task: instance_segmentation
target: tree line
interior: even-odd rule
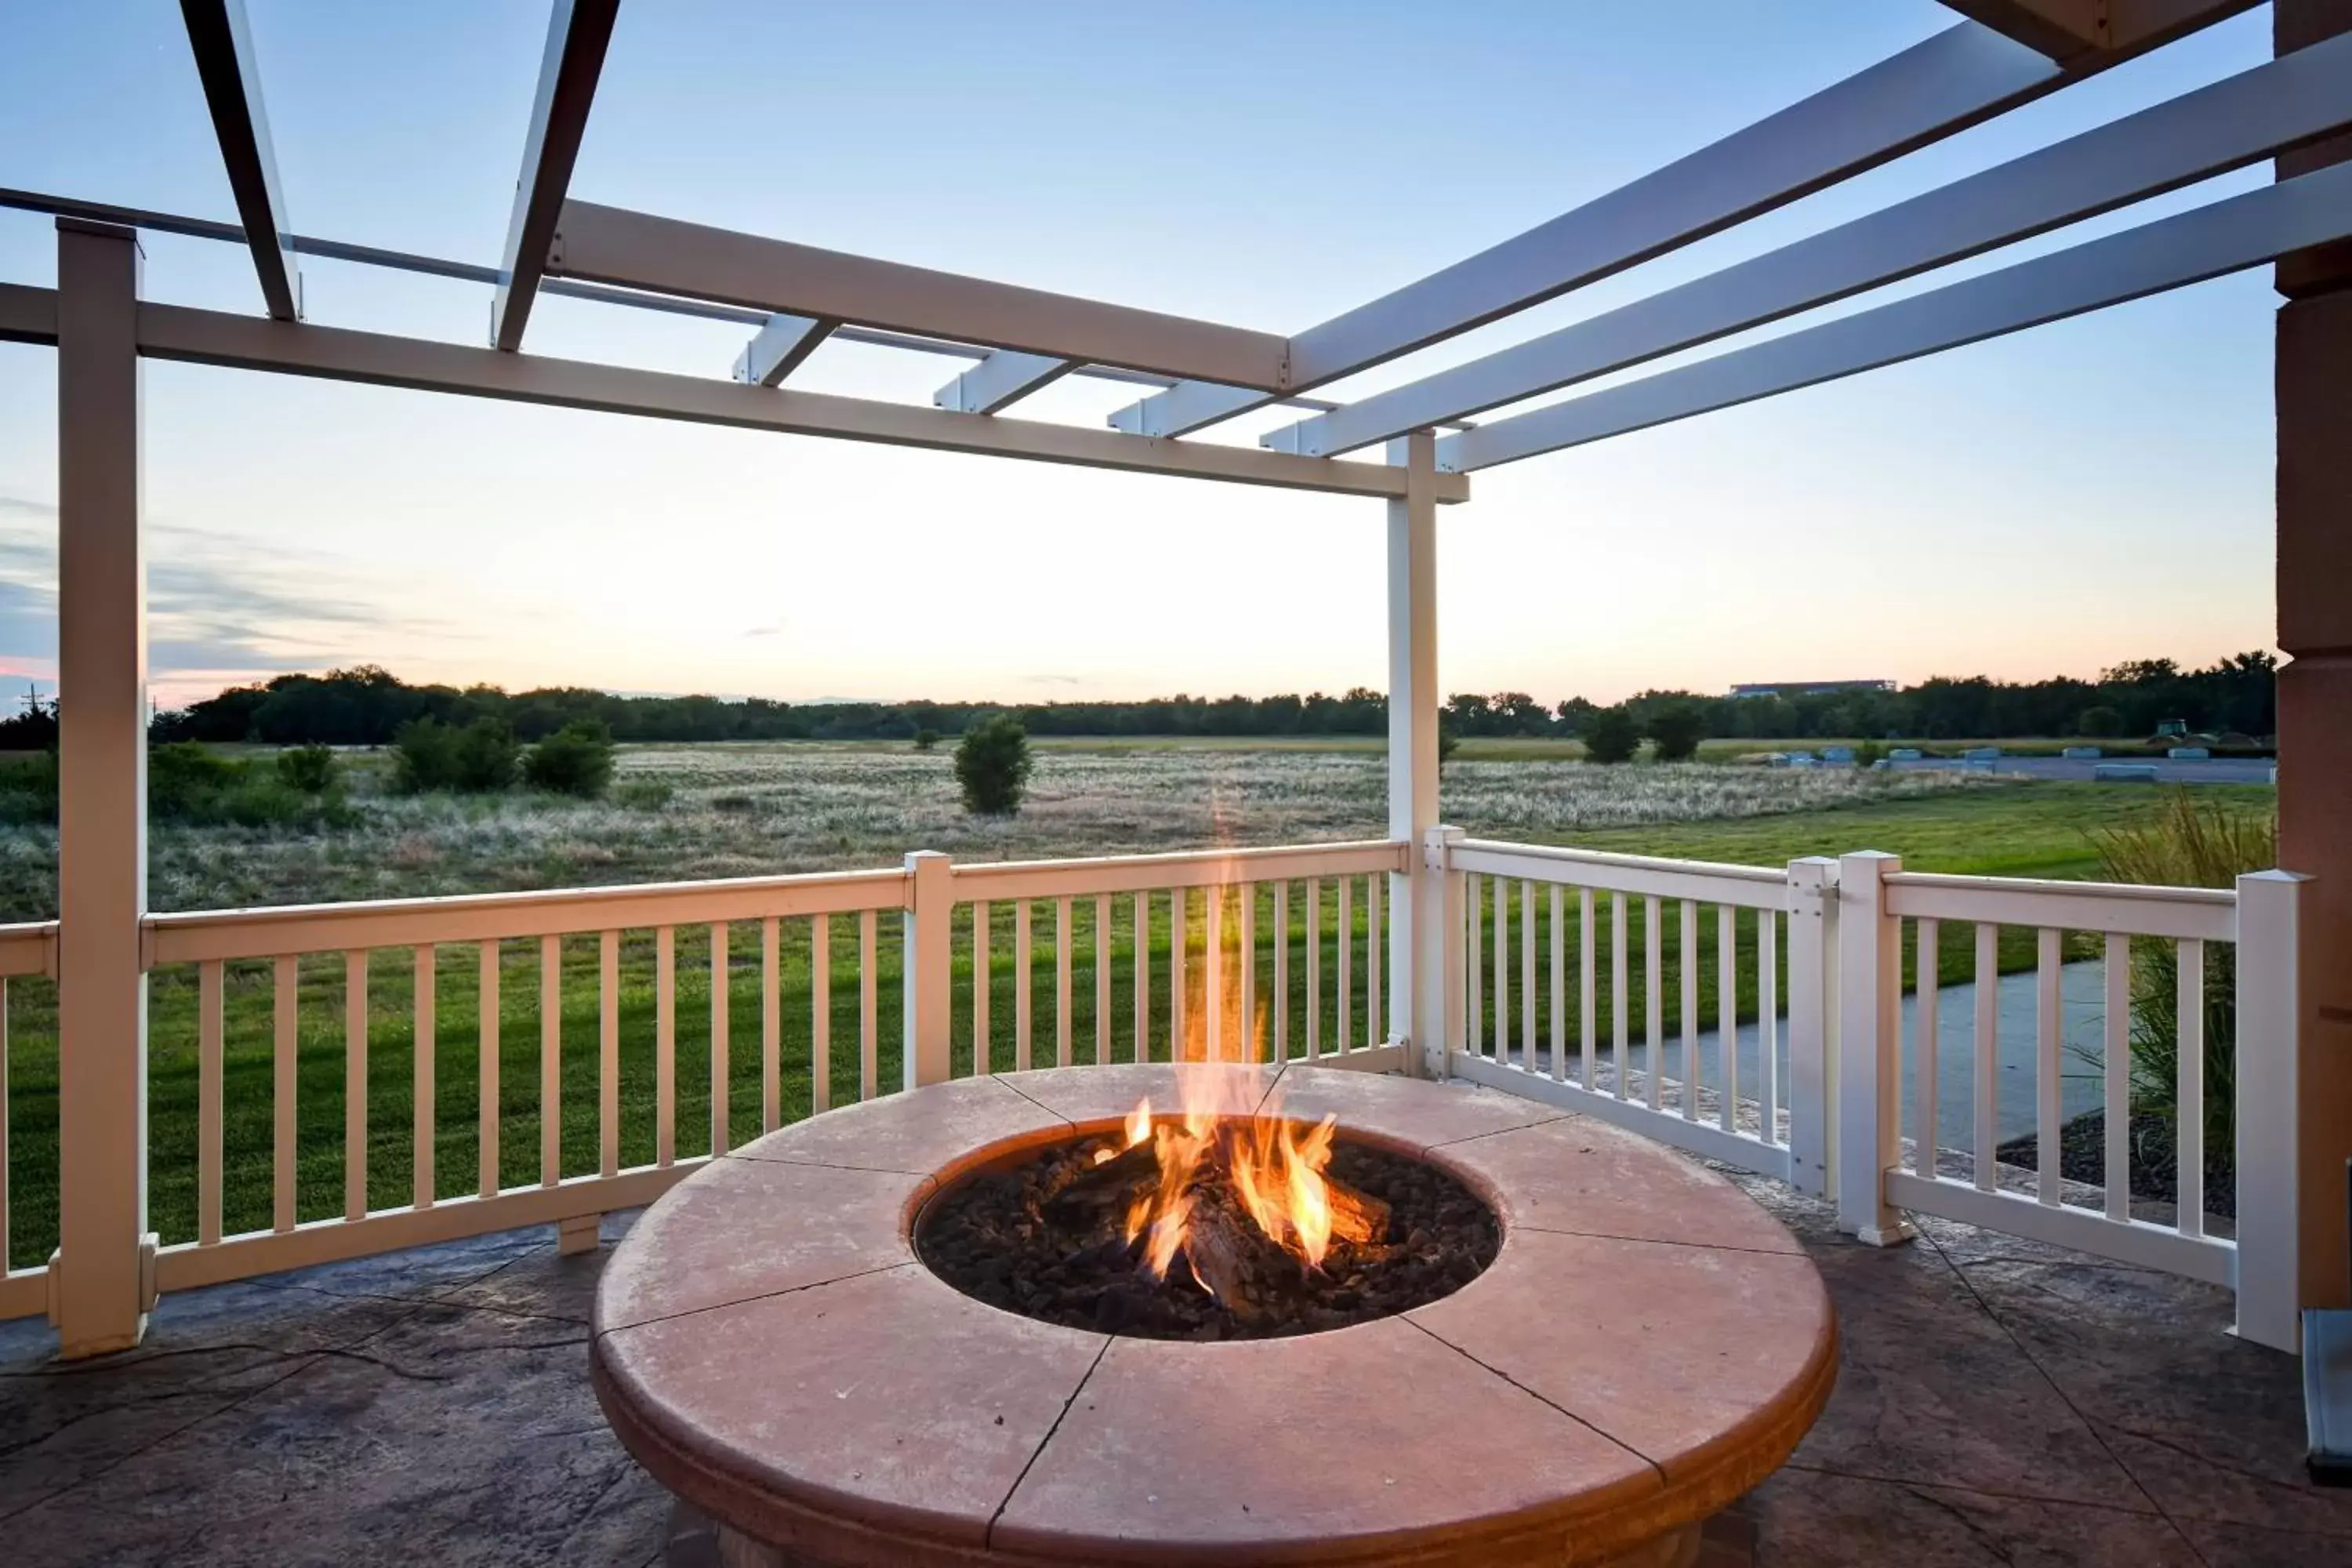
[[[574,724],[597,724],[619,742],[797,740],[866,741],[961,734],[994,713],[1010,712],[1034,736],[1381,736],[1387,728],[1385,695],[1361,687],[1345,692],[1019,704],[934,701],[794,703],[759,698],[625,696],[582,688],[547,688],[511,693],[494,686],[411,685],[379,667],[363,666],[242,686],[155,717],[150,731],[155,742],[389,745],[404,725],[425,718],[457,729],[490,720],[524,743],[543,740]],[[2201,733],[2266,737],[2276,731],[2273,657],[2257,650],[2190,669],[2168,659],[2131,660],[2088,680],[2063,677],[2032,682],[1939,677],[1895,690],[1835,690],[1741,698],[1654,689],[1608,708],[1574,697],[1546,706],[1526,692],[1454,694],[1444,707],[1445,730],[1455,737],[1584,737],[1601,712],[1620,711],[1646,733],[1667,709],[1706,738],[1790,739],[1862,737],[1937,740],[1986,737],[2147,737],[2170,721]],[[55,744],[55,710],[38,702],[0,722],[0,750],[40,750]]]

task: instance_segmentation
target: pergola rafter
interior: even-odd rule
[[[261,90],[259,75],[243,0],[182,0],[184,21],[231,186],[268,316],[278,321],[296,321],[301,314],[300,285]]]
[[[507,353],[519,350],[541,280],[618,10],[619,0],[554,0],[547,43],[535,94],[498,290],[492,303],[491,342]]]

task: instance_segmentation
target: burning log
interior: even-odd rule
[[[1107,1159],[1090,1164],[1073,1162],[1057,1178],[1051,1190],[1044,1194],[1040,1208],[1056,1220],[1080,1219],[1124,1211],[1139,1191],[1158,1182],[1160,1167],[1152,1145],[1148,1142],[1128,1147]]]
[[[1301,1265],[1255,1225],[1224,1194],[1214,1189],[1197,1190],[1186,1231],[1183,1256],[1192,1274],[1205,1290],[1244,1323],[1261,1321],[1294,1294],[1302,1277]]]

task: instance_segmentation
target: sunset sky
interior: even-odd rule
[[[1385,672],[1381,504],[766,435],[156,363],[145,380],[154,679],[166,703],[279,671],[375,661],[412,679],[780,696],[1045,700],[1382,685]],[[1553,216],[1952,24],[1931,0],[1729,0],[1158,5],[628,0],[572,189],[588,200],[1276,331],[1296,331]],[[2270,287],[2265,270],[1772,401],[1485,473],[1440,522],[1442,684],[1612,700],[1639,688],[1773,679],[2079,673],[2142,655],[2200,662],[2272,640]],[[303,233],[495,264],[548,15],[545,0],[248,1],[292,225]],[[173,0],[0,2],[0,184],[219,218],[235,214]],[[1331,390],[1339,397],[1391,384],[1723,266],[2267,58],[2267,7],[1726,236]],[[0,679],[54,675],[55,369],[50,351],[0,344]],[[530,351],[724,377],[746,331],[551,298],[533,315]],[[488,289],[304,258],[310,321],[481,342]],[[148,236],[151,298],[257,312],[249,259],[237,247]],[[958,363],[834,343],[793,384],[925,403]],[[1915,289],[2246,188],[2267,169],[2234,175],[1912,285]],[[0,281],[54,281],[51,220],[0,211]],[[1022,411],[1096,424],[1135,389],[1067,380]],[[1241,442],[1294,416],[1266,413],[1217,433]]]

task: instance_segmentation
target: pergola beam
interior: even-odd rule
[[[1185,377],[1216,378],[1276,393],[1283,390],[1288,344],[1276,335],[863,257],[572,200],[563,203],[549,270],[559,275],[821,320],[829,320]]]
[[[138,315],[138,352],[150,358],[752,429],[1345,495],[1395,499],[1407,493],[1406,471],[1381,463],[1309,459],[1212,443],[1141,441],[1098,429],[968,414],[587,363],[146,302]],[[0,285],[0,338],[36,343],[55,342],[57,304],[54,290]],[[1448,504],[1467,500],[1468,482],[1459,476],[1440,476],[1436,500]]]
[[[839,326],[839,322],[792,315],[772,314],[737,360],[733,379],[742,383],[772,387],[779,385]]]
[[[998,349],[935,393],[933,400],[936,406],[969,413],[992,415],[1079,368],[1075,362],[1066,359]]]
[[[247,247],[251,252],[268,315],[286,322],[299,319],[301,300],[299,273],[290,243],[291,230],[276,167],[257,67],[243,0],[181,0],[184,20]]]
[[[511,353],[520,348],[546,265],[616,17],[619,0],[554,0],[504,253],[501,281],[493,302],[491,341],[498,349]]]
[[[1779,249],[1522,343],[1272,432],[1261,444],[1305,456],[1334,457],[1438,423],[1535,396],[1863,292],[2248,164],[2352,121],[2352,36],[2345,36],[2271,62]]]
[[[2208,0],[1942,0],[1948,8],[2055,60],[2065,63],[2097,51],[2136,50],[2157,46],[2216,19],[2217,7]]]
[[[2352,236],[2352,163],[2345,163],[1723,355],[1479,427],[1438,442],[1438,465],[1448,472],[1470,472],[1749,402],[2057,321],[2256,266],[2297,250]]]

